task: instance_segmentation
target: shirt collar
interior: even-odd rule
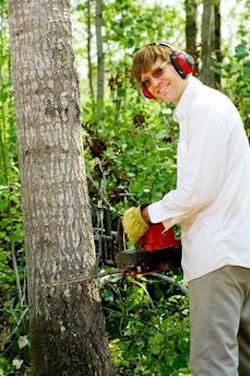
[[[182,120],[186,115],[187,114],[187,110],[189,107],[197,91],[203,84],[197,79],[191,75],[188,78],[188,84],[183,93],[174,111],[173,116],[174,120],[178,122]]]

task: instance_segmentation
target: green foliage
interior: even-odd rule
[[[161,281],[151,280],[144,277],[135,278],[117,278],[112,282],[103,288],[102,295],[107,328],[110,336],[110,347],[114,364],[116,368],[116,374],[125,376],[144,375],[164,376],[185,375],[191,374],[188,367],[189,339],[188,297],[181,296],[178,291],[172,289]]]
[[[234,102],[236,106],[239,110],[249,137],[250,137],[250,118],[249,114],[250,102],[250,46],[244,38],[239,45],[235,49],[235,55],[228,58],[227,63],[222,66],[222,71],[225,83],[225,91]]]
[[[7,30],[7,11],[5,2],[3,2],[1,8],[1,18],[0,41],[0,184],[8,184],[8,174],[9,164],[11,164],[13,159],[16,159],[17,155],[16,148],[16,135],[12,102],[13,101],[12,94],[12,86],[10,80],[9,61],[10,57]]]
[[[105,40],[108,52],[113,49],[115,45],[122,51],[136,48],[152,41],[165,40],[173,40],[175,39],[184,43],[183,37],[184,33],[184,17],[183,13],[179,12],[176,7],[167,6],[166,8],[156,3],[151,5],[142,4],[143,6],[138,2],[131,0],[109,0],[104,3],[104,14]],[[116,54],[114,52],[109,55],[112,59],[116,58]],[[154,15],[154,20],[152,23],[152,11]],[[175,28],[176,23],[178,23],[179,27]]]
[[[21,208],[20,207],[20,184],[18,181],[18,175],[15,169],[8,170],[8,176],[9,186],[0,186],[0,201],[1,205],[0,216],[0,294],[0,330],[0,354],[3,354],[0,358],[0,374],[6,375],[23,374],[27,362],[29,357],[29,343],[27,339],[26,314],[27,312],[25,294],[26,296],[25,280],[26,276],[25,261],[23,246],[24,239]]]
[[[100,181],[102,197],[98,196],[94,186],[90,184],[90,191],[93,202],[98,199],[103,204],[107,204],[119,215],[122,207],[138,202],[150,202],[161,198],[163,193],[174,187],[175,183],[176,163],[176,144],[177,127],[170,118],[171,109],[165,108],[161,109],[157,104],[152,104],[146,108],[144,103],[138,100],[137,95],[129,93],[129,99],[125,106],[121,106],[118,113],[115,103],[105,104],[103,111],[103,119],[99,124],[95,124],[90,106],[85,108],[85,128],[88,132],[85,141],[86,160],[90,174],[95,182]]]

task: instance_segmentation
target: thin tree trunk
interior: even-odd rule
[[[93,78],[92,71],[91,52],[92,35],[91,32],[91,1],[89,0],[87,0],[87,44],[87,48],[88,68],[88,76],[90,92],[90,96],[93,104],[94,101],[94,95]]]
[[[69,13],[69,0],[9,0],[11,55],[19,149],[27,259],[28,279],[28,289],[33,357],[33,374],[45,376],[76,376],[113,375],[113,370],[110,359],[99,294],[95,280],[91,278],[95,261],[93,236],[82,152],[82,144],[79,117],[79,104],[78,85],[73,65],[73,55],[71,43],[71,29]],[[75,279],[82,279],[82,282],[74,282]]]
[[[2,170],[0,174],[0,183],[5,184],[7,187],[8,183],[8,167],[6,153],[7,152],[6,143],[7,135],[6,137],[7,130],[6,123],[5,104],[3,100],[1,100],[0,105],[0,148],[1,158],[0,158],[2,163],[0,163],[1,170]],[[4,46],[3,38],[4,28],[4,17],[5,19],[4,10],[4,6],[5,5],[1,4],[0,23],[0,58],[2,59],[4,55],[4,50],[3,52]],[[0,92],[4,94],[4,86],[3,69],[2,65],[0,65]]]
[[[214,0],[214,4],[215,24],[215,35],[214,44],[216,60],[218,64],[218,67],[216,72],[215,73],[215,86],[220,89],[221,87],[221,73],[218,71],[221,63],[222,63],[221,43],[221,24],[220,5],[220,0]]]
[[[213,0],[203,0],[202,28],[202,36],[201,34],[202,48],[201,56],[202,64],[200,78],[206,84],[210,86],[215,86],[215,81],[214,72],[212,69],[213,60],[214,46],[214,9]]]
[[[197,6],[198,8],[197,0],[185,0],[186,25],[185,29],[186,39],[186,50],[190,55],[194,57],[195,61],[195,65],[194,67],[193,74],[196,75],[198,74],[198,61],[197,40]]]
[[[104,60],[103,47],[102,26],[103,21],[102,14],[102,0],[96,0],[96,32],[97,54],[98,70],[97,81],[97,101],[101,103],[104,101]]]

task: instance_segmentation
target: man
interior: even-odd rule
[[[175,224],[180,224],[182,229],[182,264],[185,280],[189,283],[190,293],[191,341],[191,367],[193,376],[250,376],[250,153],[248,141],[238,112],[230,100],[221,93],[204,85],[190,74],[193,62],[190,56],[175,49],[166,43],[154,43],[141,49],[134,55],[134,76],[141,84],[142,93],[149,98],[157,98],[175,105],[174,118],[179,122],[179,138],[177,154],[177,187],[165,195],[163,199],[145,207],[131,208],[125,213],[123,220],[124,229],[130,240],[135,244],[152,223],[163,222],[166,230]]]

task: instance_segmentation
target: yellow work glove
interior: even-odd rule
[[[149,227],[149,225],[147,224],[142,216],[141,211],[141,206],[137,207],[132,207],[126,211],[123,217],[122,222],[124,231],[131,243],[134,244],[145,234]]]

